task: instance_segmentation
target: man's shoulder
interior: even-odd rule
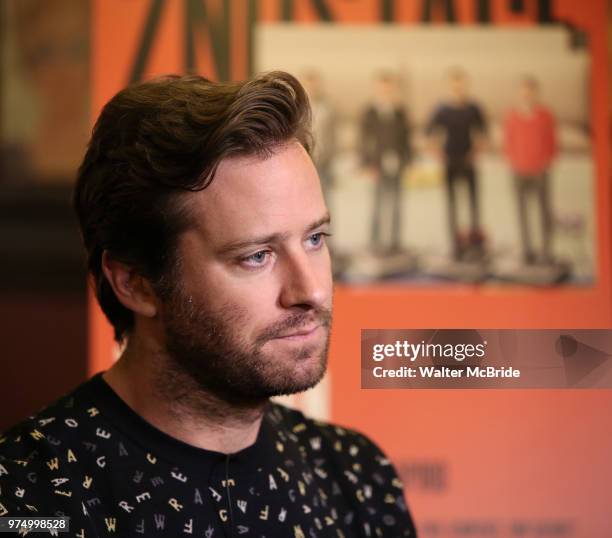
[[[444,117],[450,113],[452,109],[449,103],[442,101],[438,101],[433,108],[432,116],[439,119],[439,118]]]
[[[276,423],[282,421],[285,427],[289,427],[297,434],[307,431],[310,433],[317,432],[329,439],[335,439],[343,437],[363,437],[367,439],[364,435],[356,430],[338,425],[334,423],[305,415],[302,411],[287,406],[277,402],[271,402],[269,409],[269,413]]]
[[[360,431],[333,423],[306,416],[302,412],[277,403],[272,403],[270,410],[271,415],[282,421],[285,428],[294,435],[296,440],[302,445],[319,450],[332,451],[341,455],[346,453],[352,459],[369,461],[375,465],[390,465],[389,460],[379,446],[369,437]]]
[[[540,104],[537,109],[538,115],[542,118],[543,118],[547,121],[554,121],[555,117],[554,114],[550,108],[545,105],[541,104]]]
[[[383,522],[384,527],[376,527],[381,536],[391,535],[383,533],[382,528],[396,533],[392,536],[416,536],[416,531],[403,494],[403,485],[392,463],[374,441],[359,431],[305,416],[302,412],[274,403],[270,409],[270,416],[279,423],[279,428],[301,446],[304,457],[310,460],[315,474],[327,480],[330,474],[338,491],[342,493],[356,512],[367,519],[376,514],[377,522]],[[370,523],[366,523],[364,529],[370,529]]]
[[[76,461],[78,451],[76,441],[83,428],[78,428],[95,410],[89,396],[89,386],[91,380],[82,384],[32,415],[14,425],[0,434],[0,503],[15,503],[18,507],[23,499],[27,507],[28,494],[41,491],[40,484],[49,482],[64,463]]]

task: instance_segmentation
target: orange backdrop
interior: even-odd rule
[[[336,287],[334,332],[331,345],[332,419],[359,429],[373,437],[392,457],[407,483],[407,495],[422,536],[546,536],[611,537],[610,499],[612,495],[612,392],[607,390],[449,391],[381,391],[360,389],[360,329],[365,328],[612,328],[610,175],[609,80],[606,30],[608,17],[605,0],[523,1],[524,13],[513,13],[510,0],[454,0],[457,24],[476,24],[479,6],[487,5],[492,25],[536,25],[537,5],[550,4],[552,16],[586,30],[593,64],[591,86],[593,148],[596,173],[593,206],[597,213],[597,280],[593,287],[543,289],[461,286],[440,288],[378,285],[359,289],[341,286]],[[196,12],[192,67],[210,77],[242,78],[248,75],[252,52],[248,47],[253,23],[292,20],[301,24],[328,18],[334,23],[380,23],[391,20],[404,25],[418,24],[425,0],[192,0],[93,0],[92,118],[96,117],[103,104],[132,78],[186,70],[186,9]],[[90,303],[90,374],[109,367],[112,357],[112,332],[92,299]],[[523,535],[510,530],[520,521],[525,525]],[[497,528],[496,534],[485,534],[492,524]],[[443,9],[435,17],[444,19]]]

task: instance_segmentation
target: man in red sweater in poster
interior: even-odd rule
[[[523,255],[525,263],[530,265],[537,262],[552,263],[552,217],[549,169],[557,151],[555,120],[549,109],[540,103],[538,83],[533,77],[526,77],[520,82],[518,104],[506,114],[504,126],[504,151],[514,174],[518,205]],[[541,250],[538,257],[534,248],[527,216],[528,198],[530,194],[536,197],[540,212],[542,236]]]

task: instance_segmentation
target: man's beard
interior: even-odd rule
[[[207,309],[202,302],[197,302],[193,296],[187,296],[181,290],[176,289],[165,295],[163,313],[167,359],[162,376],[158,381],[165,385],[166,393],[170,392],[189,401],[199,395],[186,393],[194,390],[214,396],[234,405],[248,405],[275,396],[298,393],[313,387],[321,380],[326,370],[331,316],[331,310],[326,308],[313,309],[294,313],[260,331],[253,341],[247,341],[242,332],[247,324],[248,319],[246,313],[235,305],[226,305],[214,313]],[[283,346],[267,351],[263,350],[264,345],[273,339],[305,327],[320,325],[325,334],[323,346],[319,339],[299,345]]]

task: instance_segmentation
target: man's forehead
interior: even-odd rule
[[[232,157],[221,162],[214,179],[207,188],[190,196],[190,211],[194,226],[206,235],[225,236],[282,231],[273,229],[305,226],[325,215],[326,211],[318,176],[310,158],[302,146],[297,143],[276,148],[269,157],[248,156]]]

